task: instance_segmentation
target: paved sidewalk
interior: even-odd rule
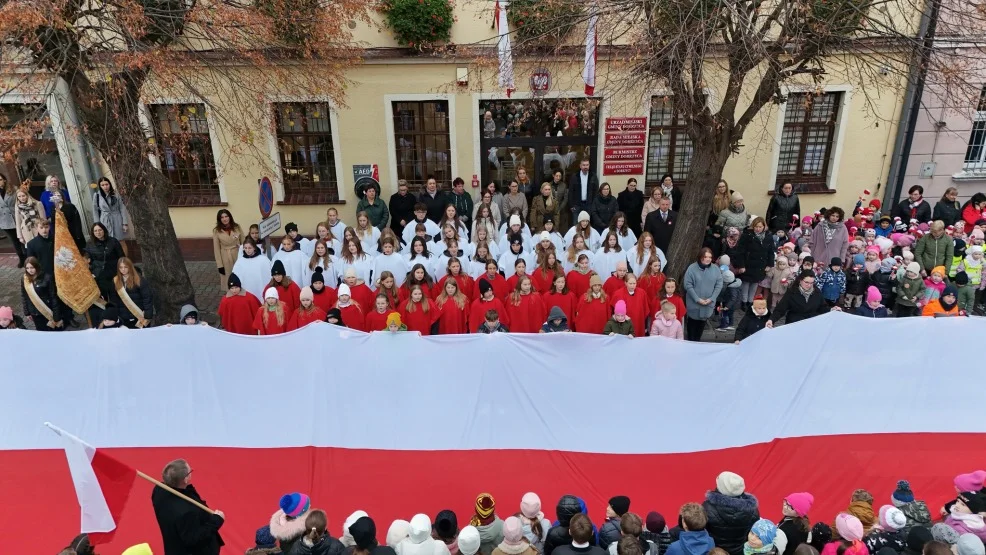
[[[218,321],[217,309],[223,294],[220,288],[220,278],[213,261],[187,261],[185,264],[196,293],[197,307],[203,320],[213,324]],[[23,270],[17,268],[17,259],[15,255],[0,255],[0,306],[11,306],[16,314],[22,314],[22,306],[20,294],[20,282]],[[716,332],[709,324],[702,338],[707,342],[732,342],[734,331]],[[84,318],[76,317],[83,330],[86,326]],[[33,325],[28,321],[26,324],[30,329]],[[739,314],[736,322],[743,316]]]

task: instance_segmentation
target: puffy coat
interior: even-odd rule
[[[116,239],[107,235],[102,242],[94,239],[86,245],[85,254],[89,259],[89,268],[91,273],[95,278],[103,296],[108,299],[110,293],[113,289],[113,278],[117,271],[117,264],[120,258],[125,256],[120,242]]]
[[[736,268],[745,268],[744,272],[739,275],[740,280],[746,282],[758,282],[764,279],[767,268],[774,265],[774,246],[772,237],[769,233],[765,232],[762,239],[758,239],[752,229],[748,229],[743,232],[739,242],[740,252],[739,260],[731,259],[732,265]]]
[[[583,512],[581,504],[576,496],[570,495],[564,495],[560,499],[556,507],[556,515],[558,519],[558,524],[552,527],[548,532],[544,544],[544,555],[551,555],[551,552],[557,547],[570,544],[572,540],[568,530],[571,518],[576,514]],[[593,538],[590,542],[593,546],[595,542]]]
[[[776,306],[772,318],[775,323],[786,315],[787,317],[786,323],[790,324],[829,312],[830,308],[824,301],[822,293],[817,288],[813,288],[810,296],[806,299],[800,291],[800,284],[791,287],[781,300]]]
[[[932,219],[935,220],[941,220],[947,226],[954,225],[961,217],[961,205],[956,201],[950,202],[944,199],[938,201],[934,207]]]
[[[702,504],[708,517],[708,521],[706,529],[712,537],[716,546],[721,548],[733,555],[742,555],[745,542],[752,526],[760,517],[757,498],[748,493],[744,493],[737,497],[727,496],[717,491],[711,491],[706,494],[706,499]]]
[[[939,266],[944,266],[946,271],[946,276],[950,270],[953,262],[954,250],[953,240],[944,232],[940,237],[934,238],[930,233],[923,236],[918,242],[914,251],[915,261],[919,263],[922,269],[929,274],[934,267]]]
[[[864,272],[863,280],[864,286],[864,290],[870,286],[875,286],[881,294],[883,304],[889,307],[894,305],[896,296],[894,290],[894,276],[893,272],[889,272],[885,273],[879,270],[871,274]]]
[[[618,200],[611,194],[608,196],[596,195],[593,199],[589,210],[591,226],[597,231],[601,233],[607,228],[615,215],[619,210]]]
[[[615,517],[607,520],[599,529],[599,545],[604,549],[608,549],[609,545],[618,542],[622,536],[619,517]]]
[[[783,555],[792,555],[798,546],[808,541],[809,532],[802,527],[799,520],[786,517],[778,524],[778,528],[783,531],[788,541]]]
[[[756,315],[752,310],[748,310],[737,327],[734,337],[734,341],[741,341],[758,332],[764,329],[767,321],[771,319],[771,312],[768,310],[764,315],[760,316]]]
[[[775,232],[780,229],[787,229],[792,222],[792,218],[795,214],[800,216],[800,203],[798,195],[794,193],[788,196],[778,193],[772,197],[768,205],[766,216],[766,220],[768,228],[771,232]]]

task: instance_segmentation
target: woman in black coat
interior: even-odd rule
[[[131,329],[148,327],[153,314],[153,299],[150,285],[147,279],[142,277],[128,257],[121,257],[117,264],[117,274],[113,281],[112,301],[119,309],[121,323]],[[126,302],[127,297],[141,314],[139,318],[130,307],[130,303]]]
[[[766,222],[772,234],[781,229],[787,231],[792,224],[794,215],[801,215],[799,198],[797,194],[793,192],[793,185],[789,182],[785,182],[777,189],[776,193],[770,200],[766,213]]]
[[[756,294],[758,283],[765,278],[767,269],[774,265],[774,244],[771,235],[767,233],[767,227],[763,218],[757,217],[751,223],[750,227],[744,231],[740,239],[740,258],[733,261],[733,265],[736,269],[739,279],[743,282],[741,288],[741,302],[748,306],[752,303]]]
[[[627,188],[619,193],[617,198],[619,210],[626,215],[626,224],[638,237],[642,231],[642,222],[641,217],[645,199],[642,191],[637,188],[637,180],[634,178],[629,178],[627,184]]]
[[[598,232],[602,234],[609,225],[619,208],[617,200],[611,193],[611,188],[609,184],[604,182],[599,187],[598,193],[593,199],[589,210],[591,226]]]
[[[766,328],[773,328],[775,322],[786,316],[788,324],[808,319],[831,311],[842,311],[838,306],[830,307],[825,303],[820,290],[815,287],[816,275],[810,271],[803,271],[798,277],[793,287],[790,287],[775,308],[771,319],[766,323]]]
[[[24,314],[33,321],[36,331],[58,331],[64,329],[64,324],[60,311],[61,304],[58,299],[54,283],[53,276],[46,274],[37,258],[29,257],[25,260],[24,269],[24,276],[22,280],[21,295]],[[31,298],[35,296],[41,302],[39,307]],[[34,295],[29,295],[29,287]]]
[[[101,222],[95,222],[91,229],[92,240],[87,243],[84,253],[88,260],[90,271],[96,281],[103,298],[109,300],[113,289],[113,279],[116,274],[116,270],[119,259],[125,256],[120,242],[116,239],[111,237],[106,227]]]
[[[961,204],[957,201],[958,191],[956,187],[948,187],[944,193],[943,197],[936,204],[933,210],[932,220],[941,220],[946,226],[953,226],[961,217],[962,209]]]

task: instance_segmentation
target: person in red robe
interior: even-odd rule
[[[467,309],[469,305],[469,300],[459,288],[459,278],[455,277],[450,273],[443,278],[442,292],[438,296],[435,302],[439,310],[438,327],[437,333],[441,335],[450,334],[464,334],[469,332],[467,324]]]
[[[337,295],[335,289],[330,287],[325,287],[323,273],[317,269],[312,276],[311,283],[311,287],[314,299],[313,301],[315,305],[327,313],[337,303]]]
[[[603,289],[602,279],[597,275],[593,275],[590,279],[590,287],[579,299],[576,309],[575,320],[576,330],[582,333],[602,334],[604,328],[612,313],[607,297]]]
[[[526,272],[526,262],[522,259],[517,259],[514,264],[514,274],[505,280],[508,292],[504,299],[516,290],[520,279],[525,277],[530,278]],[[531,286],[533,291],[533,280]]]
[[[567,282],[570,290],[579,300],[590,287],[590,278],[595,274],[590,268],[590,263],[587,255],[583,254],[579,256],[576,267],[566,275]]]
[[[367,311],[374,303],[375,295],[373,291],[366,285],[364,281],[357,276],[355,269],[350,267],[346,269],[345,275],[343,281],[349,288],[351,299],[356,302],[362,311]],[[342,294],[337,291],[337,296]]]
[[[685,302],[682,297],[677,293],[677,281],[672,278],[667,278],[662,289],[657,297],[658,307],[662,301],[666,299],[674,304],[676,308],[677,319],[683,324],[686,310]]]
[[[628,268],[625,260],[617,263],[615,273],[605,280],[603,288],[608,297],[612,297],[620,290],[625,288],[625,281],[628,274]]]
[[[279,293],[275,287],[268,287],[265,293],[265,301],[263,305],[259,307],[253,322],[253,327],[257,335],[274,335],[286,332],[288,323],[289,315],[286,304],[279,300]]]
[[[400,287],[399,294],[398,312],[400,307],[406,304],[413,287],[418,285],[426,298],[432,299],[431,288],[434,285],[423,264],[419,263],[414,265],[409,273],[406,282]],[[404,323],[409,326],[405,318]]]
[[[492,286],[495,299],[505,299],[509,292],[508,286],[504,277],[498,273],[498,266],[496,261],[491,260],[486,262],[486,273],[479,277],[476,281],[476,286],[473,294],[473,298],[478,300],[483,297],[482,292],[479,285],[479,281],[484,280]],[[480,323],[485,323],[485,312],[482,317],[474,327],[471,320],[470,318],[470,331],[474,333]],[[503,325],[508,325],[505,321]]]
[[[289,277],[285,275],[285,269],[283,263],[279,260],[275,260],[271,268],[271,279],[266,288],[273,288],[277,291],[280,302],[284,303],[288,315],[292,314],[295,309],[300,305],[300,287]]]
[[[314,297],[312,288],[306,287],[301,290],[300,299],[300,305],[291,316],[288,323],[287,331],[293,331],[303,327],[314,322],[324,322],[326,317],[326,312],[314,304]]]
[[[531,278],[525,275],[519,277],[516,287],[505,302],[506,314],[510,321],[509,330],[514,333],[538,333],[547,313],[544,307],[544,303],[539,293],[534,292]]]
[[[638,279],[638,287],[643,289],[648,293],[648,297],[652,302],[652,307],[660,307],[658,296],[663,289],[666,277],[661,270],[661,262],[659,258],[655,256],[650,259],[647,267]]]
[[[252,294],[242,289],[242,285],[238,276],[234,273],[229,276],[227,293],[220,302],[218,310],[222,328],[232,333],[247,335],[255,335],[254,320],[261,305],[260,301]]]
[[[567,278],[563,275],[557,275],[554,280],[548,293],[542,295],[546,311],[549,312],[553,306],[558,306],[564,313],[569,322],[569,328],[573,331],[577,331],[574,326],[574,319],[576,310],[577,302],[575,295],[569,291],[567,284]]]
[[[543,294],[552,290],[552,286],[556,276],[560,274],[565,275],[561,265],[557,260],[556,256],[553,250],[547,252],[544,260],[534,271],[532,275],[533,284],[535,291]]]
[[[336,307],[340,312],[341,318],[345,326],[355,330],[366,331],[363,309],[359,303],[352,297],[349,284],[344,283],[339,286],[338,293],[338,299]]]
[[[382,294],[385,298],[390,309],[396,310],[400,301],[399,290],[396,285],[396,279],[392,272],[388,271],[382,272],[377,281],[377,288],[375,292],[375,299]]]
[[[366,314],[364,324],[367,332],[378,331],[383,331],[387,329],[387,319],[392,314],[397,314],[397,311],[390,306],[388,294],[380,292],[376,297],[374,310]]]
[[[469,275],[463,271],[462,264],[458,258],[450,258],[448,264],[446,274],[437,283],[435,290],[440,295],[445,289],[445,283],[451,277],[456,281],[458,290],[464,295],[467,300],[467,306],[474,299],[473,295],[475,287],[475,280]]]
[[[652,316],[651,308],[651,304],[646,291],[637,287],[637,281],[635,275],[629,274],[626,279],[625,288],[616,292],[612,297],[610,301],[611,306],[615,306],[615,303],[621,300],[626,303],[627,316],[629,316],[634,328],[634,337],[644,337],[645,333],[648,328],[647,323],[648,319]]]
[[[431,335],[433,327],[436,323],[440,315],[440,311],[433,300],[425,296],[422,287],[414,284],[411,289],[408,301],[400,306],[399,312],[402,320],[407,327],[408,331],[416,331],[425,336]]]
[[[471,304],[468,321],[468,329],[470,333],[477,333],[480,326],[485,324],[487,311],[491,309],[496,310],[499,315],[499,321],[509,329],[510,324],[509,317],[501,300],[495,296],[495,290],[484,274],[477,281],[477,285],[479,293],[479,297]],[[497,264],[491,261],[490,264]]]

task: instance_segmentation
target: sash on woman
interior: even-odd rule
[[[138,328],[142,328],[146,326],[148,322],[143,315],[143,311],[133,300],[129,295],[125,287],[121,285],[116,290],[121,300],[128,310],[136,319]]]
[[[54,318],[52,310],[50,309],[38,295],[33,283],[29,279],[26,274],[23,278],[23,282],[24,288],[31,302],[41,315],[45,317],[50,322],[54,325]]]

